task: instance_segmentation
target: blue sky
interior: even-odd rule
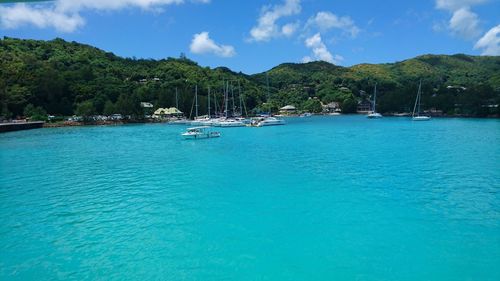
[[[153,58],[178,57],[182,52],[203,66],[227,66],[234,70],[251,74],[264,71],[281,63],[323,60],[346,66],[362,63],[379,63],[399,61],[423,54],[449,54],[462,53],[478,55],[500,55],[500,0],[398,0],[376,1],[347,0],[337,1],[313,0],[272,0],[240,1],[218,0],[59,0],[43,2],[15,4],[11,3],[0,4],[0,36],[49,40],[56,37],[89,44],[124,57]]]

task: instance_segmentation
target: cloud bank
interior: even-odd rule
[[[20,3],[13,5],[0,6],[0,26],[8,29],[12,29],[31,25],[40,28],[53,28],[60,32],[70,33],[85,25],[85,20],[79,13],[86,10],[105,11],[115,11],[130,8],[139,8],[143,10],[152,10],[159,11],[167,5],[182,4],[186,2],[185,0],[58,0],[50,3],[30,4]],[[208,3],[211,0],[193,0],[189,2]]]
[[[305,42],[306,47],[312,50],[312,56],[307,56],[302,59],[302,62],[309,62],[318,60],[323,61],[329,62],[334,64],[338,64],[339,62],[343,60],[343,57],[336,55],[335,56],[328,50],[326,46],[323,42],[320,33],[317,33],[312,36],[306,39]]]
[[[220,57],[233,57],[236,53],[234,47],[229,45],[224,45],[218,44],[212,40],[209,36],[209,32],[205,31],[194,35],[192,41],[190,45],[190,51],[195,54],[214,54]]]
[[[301,11],[301,7],[300,0],[287,0],[281,5],[267,6],[263,7],[260,15],[257,21],[257,25],[250,30],[250,41],[268,41],[274,38],[282,36],[290,36],[294,33],[298,26],[298,23],[290,23],[280,26],[277,22],[280,18],[299,14]]]

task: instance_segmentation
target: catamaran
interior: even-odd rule
[[[274,117],[270,116],[272,117],[266,117],[257,119],[252,121],[251,126],[258,127],[268,126],[285,125],[286,123],[284,119]]]
[[[220,137],[220,132],[215,131],[211,131],[211,127],[207,126],[199,126],[201,127],[196,127],[188,128],[186,132],[182,133],[182,136],[186,139],[194,139],[213,138]]]
[[[420,81],[418,91],[414,107],[412,115],[412,120],[415,121],[428,121],[432,118],[430,116],[420,115],[421,94],[421,85],[422,83],[420,79]]]
[[[382,116],[381,114],[376,112],[376,102],[377,88],[377,84],[375,84],[374,91],[373,107],[373,111],[367,115],[367,118],[373,119],[377,118],[381,118]]]

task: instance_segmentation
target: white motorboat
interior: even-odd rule
[[[268,117],[257,121],[255,124],[255,126],[260,127],[267,126],[284,125],[286,124],[285,120],[279,118],[273,117]]]
[[[368,113],[367,118],[373,119],[378,118],[382,118],[382,115],[381,114],[376,112],[373,112],[369,114]]]
[[[430,116],[420,115],[421,94],[421,87],[422,81],[420,80],[418,91],[414,107],[412,115],[412,120],[415,121],[428,121],[432,118]]]
[[[432,118],[429,116],[416,116],[411,118],[413,119],[411,120],[416,121],[428,121]]]
[[[220,132],[214,131],[211,130],[211,127],[205,126],[201,126],[199,127],[195,127],[189,128],[181,135],[186,139],[194,139],[213,138],[220,137]]]
[[[213,123],[213,126],[218,127],[242,127],[246,125],[243,122],[235,120],[236,119],[221,119],[223,120],[219,120]]]

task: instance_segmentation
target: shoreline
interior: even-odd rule
[[[72,127],[95,126],[116,126],[132,124],[176,124],[168,121],[145,120],[141,121],[137,120],[130,121],[103,121],[85,122],[69,121],[50,123],[42,121],[24,122],[16,122],[0,123],[0,133],[2,133],[32,129],[53,128]],[[442,115],[438,116],[430,116],[436,119],[445,118],[486,119],[500,119],[500,116],[487,116],[485,117],[453,115]],[[331,115],[327,114],[313,114],[313,116],[329,116],[333,117],[344,116],[363,116],[367,114],[360,114],[354,113],[352,114]],[[392,118],[409,118],[412,116],[405,116],[392,114],[390,115],[383,115],[383,117]],[[300,115],[286,115],[278,117],[287,118],[301,118]]]

